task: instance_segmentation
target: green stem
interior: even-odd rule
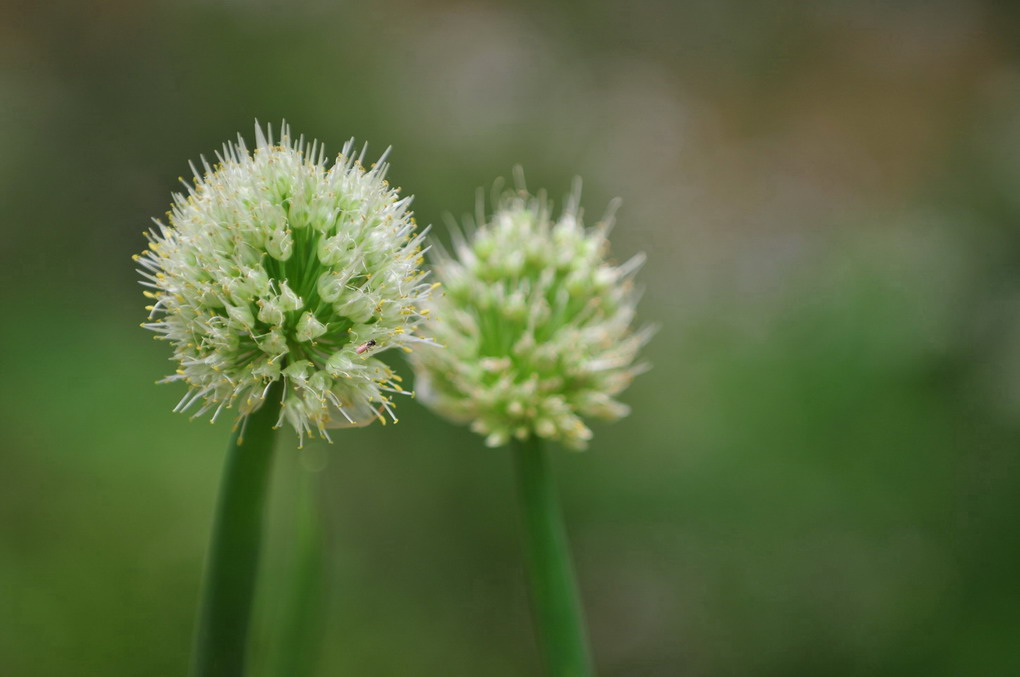
[[[224,471],[208,560],[194,656],[193,673],[194,677],[240,677],[244,676],[248,633],[267,499],[276,421],[279,415],[282,384],[278,381],[271,387],[261,408],[249,416],[246,424],[233,433]]]
[[[550,675],[554,677],[588,677],[593,674],[587,636],[553,475],[541,440],[533,437],[527,441],[514,443],[519,500],[524,530],[525,551],[533,602],[533,610],[540,643],[544,651]]]
[[[323,533],[318,502],[320,473],[299,467],[300,485],[298,490],[293,548],[295,557],[290,574],[290,588],[286,590],[279,628],[280,642],[271,674],[280,677],[290,677],[314,674],[322,632],[322,623],[325,607]]]

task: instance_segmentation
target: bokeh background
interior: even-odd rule
[[[624,676],[861,675],[1020,675],[1020,15],[1010,2],[984,2],[486,1],[287,2],[275,0],[158,3],[0,2],[0,675],[185,675],[203,562],[230,423],[209,424],[170,413],[181,389],[152,383],[171,369],[167,349],[138,327],[145,306],[129,256],[144,247],[141,231],[165,210],[189,161],[262,122],[287,121],[335,151],[351,135],[368,142],[371,156],[393,145],[391,179],[414,196],[418,219],[446,238],[443,219],[474,211],[477,190],[522,163],[530,183],[561,199],[575,174],[585,178],[584,206],[594,220],[615,195],[624,198],[613,240],[617,259],[648,252],[640,320],[661,327],[646,355],[655,366],[626,393],[632,416],[599,428],[588,453],[559,453],[556,464],[600,674]],[[289,432],[280,445],[254,656],[255,675],[540,675],[518,550],[511,458],[405,400],[400,425],[351,431],[298,452]],[[324,540],[321,581],[299,594],[277,583],[302,564],[303,500],[317,500]]]

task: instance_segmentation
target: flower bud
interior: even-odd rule
[[[284,313],[277,299],[271,298],[262,301],[257,318],[262,322],[271,325],[279,325],[283,323],[284,319]]]
[[[280,261],[286,261],[292,256],[294,242],[289,228],[275,230],[269,233],[266,239],[265,244],[266,249],[270,256]]]
[[[314,316],[316,315],[306,311],[301,317],[298,322],[296,330],[296,337],[299,342],[308,342],[326,333],[327,327]]]
[[[290,288],[286,280],[279,281],[280,290],[279,303],[281,308],[285,311],[291,311],[300,310],[304,305],[302,298]]]

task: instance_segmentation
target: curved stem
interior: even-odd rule
[[[587,636],[553,475],[541,440],[533,437],[527,441],[514,443],[518,490],[524,532],[525,552],[533,603],[533,611],[540,643],[544,651],[550,675],[554,677],[588,677],[593,674]]]
[[[193,673],[194,677],[240,677],[244,675],[248,633],[267,499],[276,421],[279,415],[282,383],[278,380],[270,388],[264,403],[232,436],[221,486],[208,560],[194,654]]]

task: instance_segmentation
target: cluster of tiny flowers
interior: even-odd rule
[[[398,377],[375,355],[387,349],[425,340],[415,334],[431,289],[422,270],[424,233],[417,233],[408,203],[386,180],[383,160],[366,170],[348,142],[330,167],[318,142],[292,141],[285,125],[278,143],[256,126],[256,147],[251,154],[240,136],[236,145],[226,144],[212,167],[204,160],[186,194],[175,194],[167,225],[159,221],[147,234],[148,250],[135,257],[153,303],[145,327],[172,344],[179,369],[163,381],[184,381],[190,389],[174,410],[185,411],[197,406],[196,416],[212,411],[212,418],[233,407],[242,418],[262,406],[271,384],[282,378],[285,386],[279,425],[285,420],[301,435],[318,433],[328,438],[326,428],[364,425],[387,414],[395,420],[389,394],[403,392]]]
[[[615,398],[645,366],[634,364],[638,351],[651,335],[651,330],[632,331],[637,295],[631,278],[644,260],[640,255],[617,267],[606,262],[611,215],[589,230],[582,225],[578,185],[560,217],[554,220],[545,196],[530,197],[523,189],[503,196],[488,223],[477,224],[467,238],[457,237],[453,255],[440,253],[434,271],[446,292],[429,303],[437,320],[430,326],[434,339],[446,348],[417,351],[413,357],[419,395],[431,408],[457,422],[470,422],[472,430],[486,437],[486,445],[497,446],[533,435],[559,442],[570,448],[584,449],[592,434],[582,419],[591,416],[613,421],[627,414],[629,409]]]

